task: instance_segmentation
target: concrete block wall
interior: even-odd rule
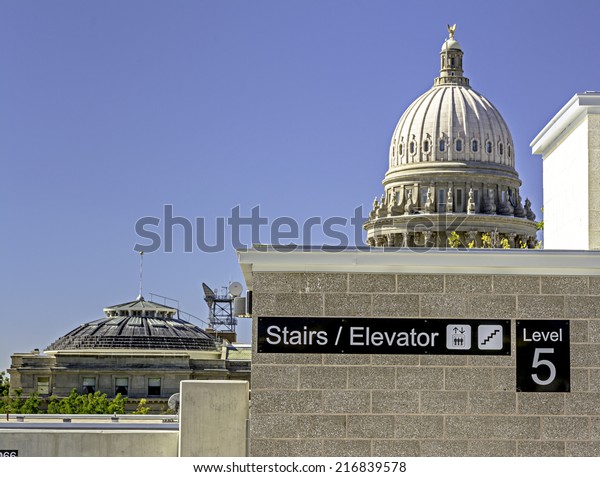
[[[533,275],[376,273],[256,272],[252,274],[254,303],[253,316],[314,316],[432,318],[498,318],[511,320],[512,356],[329,355],[325,354],[265,354],[256,352],[256,319],[254,320],[251,419],[251,456],[600,456],[600,277],[583,275]],[[517,319],[569,319],[571,340],[571,393],[516,393],[515,323]]]

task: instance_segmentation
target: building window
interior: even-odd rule
[[[427,140],[425,140],[423,144],[423,150],[425,153],[429,153],[429,141]]]
[[[440,152],[444,152],[445,148],[445,142],[443,139],[439,141],[439,148]]]
[[[426,188],[422,188],[421,191],[421,207],[425,207],[425,206],[427,199],[428,189]]]
[[[491,141],[487,141],[486,146],[486,152],[489,154],[493,153],[492,152],[492,145]]]
[[[511,155],[511,147],[509,143],[508,148],[508,156],[510,159]]]
[[[411,141],[409,147],[410,154],[414,154],[416,150],[415,146],[415,142],[413,141]]]
[[[457,188],[455,191],[455,212],[463,212],[463,190]]]
[[[456,142],[456,151],[461,152],[462,150],[462,141],[461,139],[457,139]]]
[[[148,396],[160,396],[161,394],[161,379],[159,378],[148,378]]]
[[[446,193],[444,189],[439,189],[438,192],[438,205],[437,210],[438,208],[438,213],[444,213],[446,210]]]
[[[50,378],[48,377],[37,377],[37,393],[40,395],[48,395],[50,394],[49,390]]]
[[[96,378],[94,377],[84,377],[83,379],[82,390],[82,394],[86,395],[87,394],[91,394],[95,393],[96,389]]]
[[[503,155],[503,145],[501,142],[499,145],[499,154],[502,155]]]
[[[401,156],[402,156],[403,152],[403,145],[402,143],[398,145],[398,155]]]
[[[119,393],[123,396],[127,396],[128,394],[128,378],[115,378],[115,394],[119,394]]]
[[[472,152],[478,152],[478,142],[477,140],[473,140],[472,143]]]

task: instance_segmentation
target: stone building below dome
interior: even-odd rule
[[[165,412],[167,398],[178,392],[181,380],[250,380],[251,354],[249,345],[233,343],[218,339],[194,324],[179,318],[179,309],[146,300],[141,296],[133,301],[104,308],[104,318],[82,324],[56,340],[41,354],[38,349],[28,353],[16,353],[11,356],[10,376],[12,389],[22,388],[24,397],[34,392],[43,397],[65,397],[74,389],[81,394],[99,391],[111,398],[119,393],[127,397],[133,409],[140,398],[144,398],[153,411]]]
[[[504,238],[511,247],[535,247],[537,228],[529,199],[523,200],[520,194],[521,181],[515,168],[514,144],[507,124],[491,102],[470,87],[469,79],[463,75],[463,51],[452,30],[440,51],[440,76],[435,79],[433,87],[414,101],[403,114],[396,127],[390,145],[388,170],[383,180],[384,192],[380,200],[376,197],[368,221],[363,225],[367,232],[367,243],[373,246],[427,246],[442,247],[447,245],[448,234],[456,232],[463,246],[483,247],[482,235],[487,234],[497,247]]]

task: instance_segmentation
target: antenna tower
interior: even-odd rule
[[[209,326],[215,330],[235,333],[237,323],[237,319],[234,315],[233,310],[233,301],[241,292],[241,286],[238,282],[233,282],[225,294],[221,295],[214,292],[206,283],[202,283],[203,290],[205,295],[204,299],[209,309]]]
[[[143,282],[143,251],[141,251],[140,253],[139,251],[140,259],[139,280],[139,291],[138,300],[143,300],[142,288]]]

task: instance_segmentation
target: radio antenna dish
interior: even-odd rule
[[[243,287],[241,283],[237,282],[232,282],[229,286],[229,293],[232,297],[236,297],[240,296],[243,290]]]
[[[171,395],[168,400],[168,407],[173,410],[177,413],[179,412],[180,402],[180,393],[174,393],[176,394]]]

